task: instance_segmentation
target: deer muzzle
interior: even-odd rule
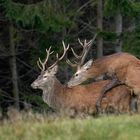
[[[38,87],[38,86],[34,81],[31,85],[31,86],[33,89],[37,89]]]

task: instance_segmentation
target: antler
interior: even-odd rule
[[[48,50],[46,49],[47,54],[46,58],[44,62],[43,63],[39,57],[39,61],[38,59],[37,63],[38,66],[43,72],[45,69],[46,62],[47,62],[49,57],[54,51],[51,52],[51,45]]]
[[[56,54],[56,58],[57,58],[56,62],[47,69],[49,69],[53,68],[60,60],[62,60],[66,53],[69,48],[69,43],[66,48],[66,46],[63,40],[62,43],[64,51],[61,57],[59,59],[58,53]]]
[[[48,50],[46,49],[47,54],[46,58],[44,62],[43,63],[39,57],[39,60],[37,62],[38,67],[43,71],[45,71],[45,67],[49,57],[54,51],[51,52],[51,45],[50,48]],[[62,60],[66,53],[69,48],[69,43],[67,47],[65,45],[64,41],[62,41],[63,46],[64,50],[64,51],[61,57],[59,59],[58,52],[56,55],[57,60],[56,61],[54,64],[47,68],[49,69],[53,68],[58,62],[58,61]]]
[[[74,50],[73,49],[72,47],[71,49],[73,54],[79,61],[81,58],[81,62],[80,60],[78,64],[78,62],[72,63],[68,58],[66,61],[70,66],[74,67],[81,66],[83,64],[88,51],[88,47],[89,49],[92,41],[91,39],[88,43],[85,39],[84,43],[83,44],[79,38],[78,40],[79,42],[83,48],[83,50],[81,54],[81,55],[76,54]]]
[[[73,63],[68,59],[67,58],[66,62],[73,67],[79,67],[83,65],[81,64],[83,64],[88,53],[90,48],[91,47],[93,43],[96,38],[97,34],[95,34],[95,35],[92,40],[91,39],[88,43],[87,40],[86,41],[85,39],[83,44],[79,38],[78,40],[80,44],[83,48],[83,50],[81,54],[81,55],[76,54],[74,50],[72,49],[74,48],[71,48],[73,55],[79,60],[81,60],[79,62],[75,64]]]
[[[72,67],[77,67],[77,63],[73,64],[75,63],[73,63],[68,59],[65,61]]]
[[[80,55],[81,60],[79,64],[81,66],[84,62],[86,57],[89,50],[92,45],[92,41],[91,39],[88,43],[87,40],[86,41],[85,39],[83,44],[79,38],[78,40],[81,45],[82,45],[83,49],[81,56]]]

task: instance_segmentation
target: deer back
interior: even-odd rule
[[[111,77],[112,77],[115,73],[120,81],[124,81],[126,77],[127,71],[131,65],[135,64],[136,63],[140,62],[136,57],[130,54],[126,53],[117,53],[112,55],[106,56],[105,56],[94,61],[92,59],[87,62],[83,65],[79,67],[80,66],[77,66],[77,70],[68,83],[68,85],[69,87],[77,85],[89,79],[90,78],[96,78],[105,74]]]

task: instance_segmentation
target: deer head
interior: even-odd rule
[[[73,49],[72,50],[73,54],[78,60],[78,62],[73,63],[69,60],[67,60],[67,63],[73,67],[76,67],[77,69],[76,73],[74,74],[68,83],[67,82],[68,87],[75,86],[81,83],[87,79],[87,76],[86,76],[88,73],[88,71],[93,63],[93,60],[92,59],[87,62],[83,65],[83,64],[88,53],[91,46],[92,46],[94,39],[95,41],[96,36],[96,34],[93,39],[88,42],[85,40],[83,44],[80,40],[78,40],[80,44],[83,48],[82,54],[80,56],[75,53]]]
[[[56,62],[49,67],[47,67],[47,62],[49,57],[53,52],[52,50],[51,52],[51,47],[47,50],[46,48],[46,51],[47,55],[45,60],[46,61],[42,62],[39,57],[39,60],[37,62],[38,65],[41,70],[41,74],[38,77],[31,85],[32,88],[36,89],[39,88],[37,89],[41,89],[43,90],[46,86],[46,88],[49,87],[50,84],[53,85],[55,78],[56,80],[55,75],[57,72],[58,67],[57,64],[60,60],[62,60],[65,55],[67,50],[69,49],[69,45],[66,47],[64,43],[65,42],[62,42],[64,50],[64,51],[61,57],[58,56],[58,54],[56,54],[56,58],[57,58]]]
[[[89,72],[89,70],[93,63],[93,60],[92,59],[90,60],[83,65],[84,66],[78,67],[76,72],[72,77],[68,83],[67,82],[68,87],[70,87],[78,85],[87,80],[87,76]]]
[[[56,64],[53,68],[49,69],[46,70],[41,72],[41,73],[38,77],[31,85],[32,88],[37,89],[42,89],[43,90],[46,86],[46,89],[51,82],[52,84],[55,77],[55,73],[56,75],[58,67]]]

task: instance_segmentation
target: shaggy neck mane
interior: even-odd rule
[[[54,109],[60,108],[61,106],[61,99],[62,101],[61,97],[62,93],[63,95],[64,87],[56,77],[54,76],[50,82],[50,84],[49,82],[45,88],[44,87],[43,94],[43,99],[48,105]]]

